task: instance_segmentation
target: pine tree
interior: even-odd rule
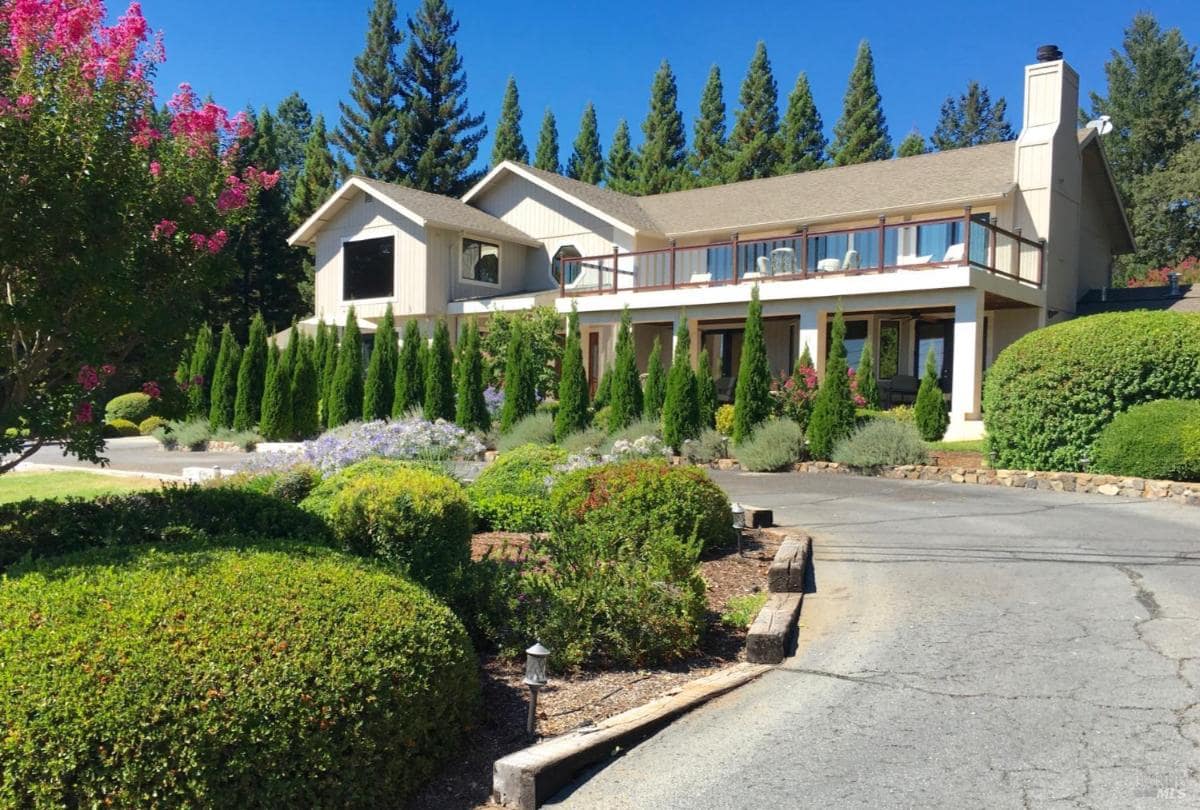
[[[730,160],[728,171],[729,179],[735,181],[763,178],[775,175],[780,161],[778,123],[778,91],[764,42],[759,40],[741,88],[739,99],[740,106],[736,114],[736,122],[729,138]]]
[[[601,150],[595,106],[589,101],[582,116],[579,131],[573,145],[573,150],[566,167],[566,175],[571,178],[598,186],[604,177],[604,163]]]
[[[676,338],[672,363],[667,379],[662,418],[663,440],[676,451],[680,453],[684,441],[698,437],[702,426],[696,375],[691,366],[690,349],[690,336],[686,319],[681,316],[676,326]]]
[[[544,114],[536,148],[534,164],[535,168],[554,173],[561,173],[561,166],[559,160],[559,148],[556,121],[553,113],[548,107]]]
[[[855,64],[852,70],[844,100],[843,112],[834,129],[835,138],[830,150],[833,162],[839,166],[849,165],[891,158],[893,153],[875,75],[873,56],[869,45],[865,40],[860,43]]]
[[[746,320],[734,401],[734,424],[732,438],[736,444],[747,440],[757,426],[768,418],[771,412],[770,384],[771,378],[762,319],[762,307],[757,284],[753,289]]]
[[[237,380],[241,357],[241,350],[228,323],[222,329],[218,353],[214,368],[210,396],[209,423],[214,428],[228,428],[233,426],[237,388]]]
[[[647,366],[647,374],[644,386],[643,411],[645,418],[656,421],[661,419],[663,406],[666,394],[666,374],[662,364],[661,355],[661,343],[659,337],[655,336]]]
[[[298,92],[293,92],[279,103],[275,111],[279,161],[285,195],[289,197],[295,193],[305,160],[306,144],[310,137],[313,125],[313,116],[309,106]]]
[[[259,422],[263,395],[265,388],[268,349],[266,327],[261,314],[256,314],[251,322],[246,349],[242,354],[237,376],[236,397],[233,426],[236,431],[250,430]]]
[[[328,397],[328,427],[333,428],[362,418],[363,394],[362,355],[361,338],[355,311],[352,306],[348,312],[338,351],[336,365]]]
[[[627,426],[640,417],[643,412],[643,395],[632,332],[632,316],[627,306],[622,313],[616,344],[615,355],[610,392],[608,429],[613,432]]]
[[[938,441],[942,439],[948,426],[949,420],[943,393],[939,381],[934,350],[931,348],[926,359],[925,368],[914,406],[914,417],[917,428],[923,439],[927,441]]]
[[[1006,103],[1002,97],[992,104],[988,90],[975,81],[969,81],[966,92],[957,99],[948,96],[941,108],[939,120],[931,138],[932,145],[940,151],[1010,140],[1015,137],[1013,130],[1005,119]]]
[[[899,158],[908,157],[924,154],[927,151],[924,139],[920,132],[914,129],[900,142],[897,152]]]
[[[686,166],[687,158],[683,119],[677,105],[678,95],[676,78],[668,62],[664,59],[654,77],[651,89],[650,108],[642,126],[644,138],[638,153],[638,193],[646,195],[678,190],[688,185]]]
[[[529,154],[521,130],[522,112],[520,106],[519,95],[515,78],[510,74],[503,98],[499,122],[496,129],[490,163],[493,167],[506,160],[529,163]]]
[[[829,348],[825,371],[818,390],[807,429],[807,439],[812,457],[821,460],[829,460],[838,441],[851,435],[854,431],[856,415],[850,387],[845,342],[845,323],[839,306],[835,316],[829,338]]]
[[[399,353],[391,305],[389,304],[375,334],[364,389],[363,417],[366,421],[384,419],[391,415],[393,408],[395,379]]]
[[[334,380],[336,376],[337,358],[340,352],[338,337],[335,328],[331,328],[329,334],[322,365],[324,369],[324,377],[321,383],[321,413],[323,425],[329,426],[330,410]]]
[[[536,396],[536,381],[531,359],[528,342],[524,337],[524,325],[521,319],[514,319],[512,325],[506,350],[506,358],[503,389],[505,398],[501,413],[501,431],[507,432],[522,419],[535,412],[537,403]]]
[[[187,413],[190,418],[197,419],[208,417],[210,404],[209,393],[211,388],[216,356],[214,350],[212,329],[206,324],[202,324],[198,330],[187,371],[187,394],[188,400]]]
[[[695,371],[697,408],[698,412],[698,424],[701,431],[715,427],[715,416],[718,405],[716,387],[711,371],[711,360],[707,348],[703,348],[698,356],[697,367]]]
[[[566,342],[562,364],[558,395],[558,408],[555,415],[555,441],[561,441],[572,433],[587,427],[589,419],[589,395],[576,304],[572,301],[572,308],[568,318]]]
[[[475,321],[472,317],[465,325],[460,343],[459,361],[456,365],[455,423],[467,430],[488,431],[491,421],[484,396],[483,361],[481,350],[479,331]]]
[[[867,340],[864,344],[855,376],[858,395],[865,401],[863,407],[874,410],[880,408],[880,395],[874,366],[873,355],[870,342]]]
[[[721,184],[727,180],[729,150],[726,140],[726,108],[723,96],[723,86],[719,66],[712,65],[701,96],[699,116],[694,123],[692,146],[689,161],[691,170],[695,176],[695,183],[701,187]]]
[[[260,424],[260,433],[269,440],[282,440],[290,438],[293,434],[292,417],[293,404],[292,400],[291,379],[287,366],[280,355],[277,344],[271,343],[271,372],[267,380],[262,403],[262,416]]]
[[[638,158],[631,145],[630,132],[626,120],[620,119],[612,140],[606,165],[605,185],[615,191],[628,194],[637,194],[638,182]]]
[[[453,356],[450,343],[449,329],[444,319],[440,319],[435,327],[433,338],[426,364],[424,408],[425,419],[432,421],[439,419],[451,421],[455,418],[455,408],[453,378]]]
[[[422,0],[419,9],[407,22],[410,34],[408,48],[400,66],[399,83],[403,105],[400,116],[402,134],[400,160],[404,184],[424,191],[459,197],[478,180],[482,172],[471,168],[478,154],[479,144],[487,134],[483,115],[470,115],[466,97],[467,81],[455,38],[459,24],[444,0]]]
[[[288,203],[288,214],[292,227],[298,227],[331,196],[336,188],[337,169],[329,144],[324,115],[318,115],[304,148],[302,169]]]
[[[827,142],[823,128],[823,122],[815,104],[806,74],[801,72],[790,95],[780,132],[780,159],[778,165],[778,173],[783,174],[807,171],[819,168],[827,163]]]
[[[423,407],[424,397],[424,370],[422,356],[422,350],[425,340],[421,334],[418,322],[413,318],[406,323],[403,341],[398,362],[394,388],[393,417],[402,418],[415,409]]]
[[[400,132],[400,108],[401,90],[396,50],[404,39],[397,27],[397,13],[394,0],[376,0],[369,14],[365,49],[354,61],[354,69],[351,79],[351,103],[339,102],[341,121],[331,140],[352,162],[352,166],[342,165],[340,173],[344,175],[351,171],[378,180],[397,182],[402,178]]]
[[[317,374],[313,361],[316,350],[315,342],[306,339],[306,348],[300,352],[293,370],[292,383],[292,429],[295,436],[303,440],[316,435],[319,431],[319,393]]]

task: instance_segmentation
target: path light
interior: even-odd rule
[[[732,525],[736,535],[738,552],[739,556],[743,554],[742,541],[743,530],[745,527],[745,510],[740,503],[735,502],[731,504],[732,521]]]
[[[538,691],[547,684],[547,660],[551,651],[538,642],[526,650],[527,657],[524,684],[529,687],[531,694],[527,724],[527,733],[531,735],[535,734],[536,716],[536,710]]]
[[[1082,472],[1086,473],[1090,464],[1091,460],[1087,454],[1083,454],[1079,459],[1079,464]]]

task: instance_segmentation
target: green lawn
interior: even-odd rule
[[[7,503],[32,498],[61,498],[69,496],[91,498],[107,494],[117,494],[158,487],[160,483],[152,479],[133,477],[120,477],[83,471],[50,471],[11,473],[0,475],[0,503]]]
[[[982,439],[978,440],[952,441],[940,441],[927,443],[931,450],[937,450],[959,452],[970,452],[985,453],[985,440]]]

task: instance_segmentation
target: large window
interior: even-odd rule
[[[394,256],[394,237],[386,237],[346,242],[343,246],[343,300],[347,301],[393,297],[395,269]]]
[[[499,246],[475,239],[463,238],[461,277],[465,281],[495,285],[499,285]]]
[[[554,284],[562,284],[562,268],[564,259],[568,260],[581,258],[581,252],[573,245],[562,245],[554,254],[551,264],[551,276]],[[566,281],[567,285],[575,282],[580,272],[580,266],[578,262],[571,264]]]

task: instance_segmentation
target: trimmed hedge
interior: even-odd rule
[[[1092,470],[1107,474],[1193,482],[1200,481],[1200,400],[1161,400],[1136,406],[1118,415],[1101,433],[1094,445]]]
[[[160,427],[165,428],[169,425],[169,421],[163,417],[157,416],[150,416],[143,420],[138,426],[139,435],[151,435]]]
[[[1076,470],[1112,417],[1138,404],[1159,399],[1192,399],[1200,397],[1200,314],[1139,311],[1088,316],[1034,331],[1007,347],[989,370],[984,389],[984,412],[989,449],[995,453],[997,466],[1046,470]]]
[[[123,419],[137,425],[152,415],[153,401],[149,395],[139,392],[132,392],[115,397],[107,403],[105,410],[105,418],[108,423],[118,419]]]
[[[560,447],[528,444],[500,454],[492,464],[485,468],[466,490],[473,512],[484,526],[501,531],[533,532],[544,531],[550,527],[552,515],[549,506],[547,479],[554,471],[554,467],[567,461],[567,452]]]
[[[141,435],[137,424],[131,421],[125,419],[117,418],[104,423],[103,432],[104,437],[111,438],[132,437]]]
[[[461,622],[424,590],[394,574],[329,550],[283,546],[250,550],[102,551],[28,567],[0,587],[0,754],[0,804],[5,806],[128,807],[377,807],[401,805],[458,746],[463,729],[472,722],[480,699],[476,661]]]

